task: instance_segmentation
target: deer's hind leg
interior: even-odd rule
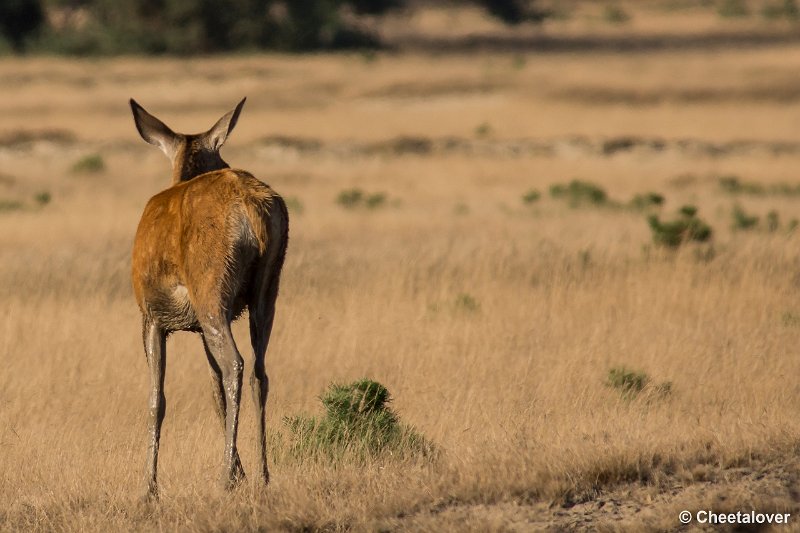
[[[162,423],[165,415],[166,405],[164,390],[164,382],[166,367],[166,332],[158,326],[154,320],[145,317],[143,325],[143,338],[145,352],[150,373],[151,383],[149,397],[148,440],[147,473],[147,489],[146,498],[158,499],[157,471],[159,447]]]
[[[226,396],[223,381],[222,371],[214,356],[210,350],[204,334],[200,333],[210,368],[212,381],[212,398],[214,402],[214,409],[223,429],[223,434],[225,434],[226,428]],[[242,480],[246,477],[237,449],[234,453],[234,478],[237,480]]]
[[[221,478],[221,485],[226,489],[231,489],[242,480],[236,476],[237,471],[236,467],[238,456],[236,441],[238,430],[239,414],[243,369],[243,360],[237,348],[232,335],[228,318],[222,313],[218,313],[201,322],[205,344],[220,369],[222,388],[224,392],[225,408],[225,445],[223,459],[223,470]]]
[[[265,368],[265,357],[273,326],[281,265],[273,261],[272,265],[266,264],[262,269],[248,305],[249,309],[249,322],[251,341],[254,353],[254,368],[251,377],[251,386],[257,421],[257,437],[259,460],[263,483],[269,483],[269,474],[267,462],[265,409],[269,390],[269,380]]]

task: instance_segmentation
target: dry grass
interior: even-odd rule
[[[797,198],[774,196],[732,198],[717,186],[716,176],[735,173],[747,181],[797,183],[798,155],[622,152],[611,156],[563,149],[552,154],[452,153],[409,154],[349,152],[341,146],[390,140],[402,136],[475,138],[478,125],[490,123],[490,140],[553,139],[579,134],[598,142],[609,136],[653,136],[664,139],[795,141],[800,101],[762,95],[770,80],[790,80],[800,62],[800,47],[785,47],[755,51],[666,53],[653,56],[531,55],[521,69],[506,55],[426,58],[421,56],[249,57],[183,61],[126,59],[105,61],[7,60],[0,66],[0,79],[26,81],[0,84],[0,164],[0,198],[22,202],[22,208],[0,212],[0,468],[0,529],[33,531],[326,529],[503,530],[578,527],[674,529],[680,508],[796,510],[800,400],[798,234],[730,231],[730,210],[735,200],[761,216],[775,208],[785,220],[797,214]],[[268,365],[271,381],[268,429],[273,433],[272,484],[267,491],[250,481],[230,496],[215,491],[223,440],[211,408],[208,369],[197,337],[176,333],[168,343],[167,410],[160,464],[164,498],[159,506],[140,506],[145,445],[146,363],[141,349],[139,316],[129,288],[129,247],[143,205],[167,180],[167,160],[138,139],[125,102],[132,95],[179,130],[202,130],[245,93],[249,102],[225,152],[230,163],[250,169],[303,208],[292,217],[291,240]],[[382,382],[394,393],[396,412],[442,449],[439,461],[375,461],[365,465],[297,461],[287,457],[277,438],[283,416],[318,411],[317,397],[329,383],[366,376]],[[699,257],[693,247],[671,254],[652,249],[644,214],[613,208],[571,208],[547,195],[529,207],[520,200],[524,192],[577,177],[599,182],[616,201],[650,190],[666,194],[665,215],[690,201],[715,228],[714,256]],[[672,382],[671,394],[625,398],[605,384],[609,369],[618,365],[645,372],[656,382]],[[388,195],[377,209],[343,209],[336,195],[352,187]],[[245,400],[240,444],[245,468],[255,463],[251,407]],[[630,108],[611,98],[586,99],[595,86],[614,94],[664,94]],[[296,136],[320,142],[303,154],[260,140],[273,135]],[[72,173],[76,161],[100,153],[106,168],[94,173]],[[700,103],[677,96],[699,88],[730,95]],[[640,502],[615,513],[597,510],[600,501]],[[32,198],[42,189],[52,192],[52,202],[39,207]],[[243,352],[249,353],[244,320],[235,329]]]

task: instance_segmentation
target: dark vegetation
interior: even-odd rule
[[[648,217],[648,223],[651,228],[654,244],[668,248],[677,248],[690,241],[705,242],[711,239],[713,229],[697,215],[697,208],[689,204],[680,208],[676,218],[668,221],[662,221],[658,215],[653,214]]]
[[[375,16],[406,7],[407,0],[1,0],[0,5],[0,35],[15,52],[32,51],[87,55],[130,53],[183,55],[246,50],[273,49],[291,51],[305,51],[321,49],[368,48],[380,46],[379,39],[362,24],[364,16]],[[549,16],[549,12],[535,7],[538,2],[530,0],[461,0],[481,5],[492,15],[509,24],[517,24],[528,21],[538,22]]]

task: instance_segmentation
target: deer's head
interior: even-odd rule
[[[145,141],[161,149],[172,162],[173,172],[173,184],[183,181],[187,181],[201,174],[230,167],[221,157],[219,151],[236,124],[246,97],[234,109],[221,117],[213,127],[204,133],[196,134],[186,134],[176,133],[132,99],[130,103],[137,130]]]

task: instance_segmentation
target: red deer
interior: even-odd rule
[[[147,495],[158,498],[157,467],[161,428],[165,413],[164,383],[166,360],[166,338],[174,331],[190,331],[200,333],[211,370],[216,411],[224,427],[225,441],[221,482],[226,489],[232,488],[245,477],[236,444],[244,363],[231,332],[231,322],[248,309],[250,334],[255,359],[251,383],[257,417],[260,473],[265,483],[269,481],[266,453],[265,417],[268,383],[264,360],[272,329],[280,276],[288,240],[288,213],[283,199],[269,187],[244,170],[232,169],[220,156],[219,150],[235,126],[245,100],[224,116],[207,132],[199,134],[175,133],[131,99],[130,103],[137,129],[144,140],[160,148],[172,162],[172,185],[151,198],[145,208],[137,230],[132,253],[132,279],[135,296],[142,314],[144,347],[151,378],[149,402],[149,434],[147,468]]]

